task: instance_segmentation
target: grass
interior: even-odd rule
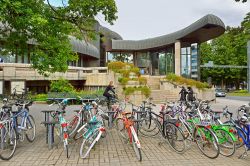
[[[229,96],[250,96],[250,93],[239,93],[238,93],[231,92],[226,94]]]

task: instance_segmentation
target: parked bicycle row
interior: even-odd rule
[[[49,108],[54,105],[56,109],[44,111],[45,115],[45,121],[41,122],[46,126],[46,141],[50,148],[55,146],[58,147],[63,146],[67,157],[69,157],[69,148],[74,141],[81,140],[82,142],[79,151],[80,157],[87,158],[91,150],[100,139],[105,137],[108,131],[107,128],[115,127],[124,140],[131,144],[135,152],[135,156],[140,162],[142,159],[140,137],[155,137],[160,134],[164,141],[161,143],[167,143],[176,153],[183,153],[190,149],[191,142],[195,142],[201,153],[210,158],[217,158],[220,154],[228,157],[233,155],[237,148],[245,146],[246,151],[239,157],[244,157],[250,148],[250,132],[249,117],[246,106],[242,106],[238,110],[236,119],[234,119],[232,114],[227,107],[218,112],[211,109],[210,104],[211,101],[204,101],[188,98],[175,102],[166,102],[161,105],[161,109],[157,110],[156,105],[152,103],[150,99],[142,102],[140,106],[136,106],[132,103],[126,100],[119,100],[113,97],[108,99],[97,98],[93,100],[84,100],[78,96],[78,99],[82,101],[81,108],[75,111],[73,118],[66,117],[68,99],[58,100],[52,100],[52,104],[47,107]],[[35,138],[35,125],[34,118],[29,113],[29,106],[33,103],[30,101],[26,101],[18,98],[15,102],[11,103],[5,99],[0,116],[0,127],[1,131],[0,140],[0,158],[6,160],[12,158],[16,149],[17,140],[23,140],[25,136],[31,143]],[[222,123],[220,119],[221,115],[229,120]],[[12,105],[18,106],[18,112],[11,109]]]

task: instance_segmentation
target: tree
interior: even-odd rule
[[[235,0],[236,2],[240,2],[244,3],[248,1],[246,0]]]
[[[201,63],[203,64],[209,61],[213,61],[217,65],[228,65],[245,66],[247,65],[246,46],[247,40],[244,27],[236,27],[238,28],[227,27],[225,34],[215,39],[210,43],[205,43],[201,45]],[[213,84],[221,84],[222,89],[225,84],[234,84],[238,89],[241,82],[246,80],[246,69],[230,68],[203,68],[201,71],[202,79],[205,80],[209,77],[212,77]]]
[[[64,72],[67,70],[67,62],[70,61],[77,60],[76,53],[72,52],[72,48],[69,37],[71,35],[77,37],[77,39],[93,40],[97,33],[94,27],[96,21],[94,17],[101,13],[104,16],[106,21],[111,24],[117,18],[116,14],[117,10],[116,5],[114,0],[89,0],[68,0],[67,3],[63,3],[65,0],[59,1],[63,4],[54,8],[50,3],[50,0],[45,1],[43,0],[1,0],[0,5],[0,41],[4,44],[4,49],[2,49],[2,53],[16,55],[17,53],[21,53],[28,50],[32,52],[31,57],[32,65],[42,74],[59,71]],[[31,47],[27,44],[32,44],[32,47]]]

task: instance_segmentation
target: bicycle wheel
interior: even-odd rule
[[[138,161],[142,161],[142,158],[141,151],[140,147],[137,146],[136,140],[134,135],[132,133],[132,140],[133,148],[135,152],[136,156],[138,160]]]
[[[87,124],[85,124],[79,128],[75,133],[73,137],[73,138],[75,141],[83,137],[84,133],[88,130],[87,127],[88,127]]]
[[[220,150],[220,154],[222,154],[222,155],[227,157],[232,156],[235,152],[236,147],[235,146],[234,140],[230,134],[226,131],[222,129],[218,129],[214,131],[216,132],[215,133],[218,139]]]
[[[127,140],[129,138],[128,135],[127,131],[125,127],[125,125],[122,118],[117,118],[115,122],[116,126],[116,128],[122,137]]]
[[[3,126],[2,126],[0,130],[0,158],[3,160],[8,160],[12,158],[15,152],[16,148],[17,139],[16,138],[16,132],[14,128],[9,129]]]
[[[216,135],[208,128],[207,128],[204,126],[196,126],[195,129],[194,134],[194,138],[199,149],[203,154],[209,158],[213,159],[218,157],[220,152],[220,150],[217,139]]]
[[[160,131],[160,127],[161,128],[159,123],[157,119],[153,118],[151,120],[147,117],[145,118],[144,119],[143,117],[142,122],[139,123],[139,130],[140,134],[141,134],[146,137],[153,137],[157,135]]]
[[[33,142],[35,140],[36,132],[36,127],[34,119],[32,115],[30,115],[27,117],[26,124],[26,129],[25,133],[26,137],[29,142]]]
[[[75,115],[71,121],[69,122],[67,127],[69,134],[70,137],[75,133],[78,128],[80,124],[80,117],[76,115]]]
[[[228,121],[223,124],[230,126],[230,130],[233,130],[233,132],[232,132],[237,140],[235,143],[236,148],[239,148],[243,146],[244,144],[243,138],[244,139],[246,140],[247,138],[246,134],[244,132],[239,126],[235,125],[234,125],[229,121]]]
[[[168,141],[169,144],[172,148],[174,150],[178,153],[182,153],[185,152],[186,147],[186,143],[185,138],[182,131],[181,132],[180,128],[176,127],[176,125],[168,122],[165,123],[165,127],[164,134],[165,136]]]
[[[90,151],[90,147],[91,148],[95,145],[91,145],[96,142],[94,142],[99,132],[100,132],[99,129],[96,129],[92,134],[91,136],[85,139],[84,138],[80,148],[80,157],[82,158],[86,158],[88,155]]]
[[[63,137],[62,133],[62,129],[60,124],[55,124],[53,131],[54,130],[53,134],[54,132],[53,140],[54,141],[52,141],[54,145],[58,147],[59,144],[62,143],[63,139],[61,138]]]

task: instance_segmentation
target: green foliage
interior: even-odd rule
[[[116,73],[120,73],[121,70],[124,70],[127,64],[119,61],[114,61],[116,62],[112,62],[108,63],[108,69],[114,71]]]
[[[248,93],[248,90],[236,90],[238,91],[234,91],[233,93]]]
[[[33,99],[31,100],[38,101],[47,101],[48,95],[46,94],[38,94],[36,95],[35,95],[31,97]]]
[[[235,0],[236,2],[240,2],[244,3],[248,1],[246,0]]]
[[[4,48],[5,48],[1,54],[5,53],[7,55],[16,54],[16,49],[23,53],[29,49],[31,53],[31,60],[34,68],[38,70],[41,74],[47,75],[51,72],[61,71],[59,72],[65,72],[68,66],[66,62],[77,60],[76,53],[73,52],[70,42],[69,36],[74,36],[78,39],[93,40],[97,33],[95,29],[96,20],[95,19],[96,15],[102,14],[108,23],[113,24],[113,21],[117,19],[116,15],[117,11],[116,5],[114,0],[95,0],[93,4],[93,0],[71,0],[67,3],[55,8],[50,3],[51,0],[43,1],[45,0],[1,0],[0,11],[0,20],[1,24],[0,35],[0,40],[4,42]],[[32,44],[31,48],[27,43]]]
[[[144,77],[139,77],[138,80],[141,86],[142,85],[146,85],[147,83],[147,79]]]
[[[69,92],[73,92],[74,91],[74,87],[70,84],[68,80],[61,78],[59,80],[51,81],[50,88],[51,88],[50,91],[53,92],[67,92],[65,93]]]
[[[247,41],[250,40],[250,14],[249,12],[242,22],[240,27],[232,28],[234,27],[227,27],[225,33],[219,37],[215,39],[210,43],[205,43],[201,44],[200,50],[201,60],[201,64],[207,63],[209,61],[213,61],[217,65],[226,65],[247,66]],[[239,82],[246,81],[247,71],[246,69],[234,68],[202,68],[201,73],[201,77],[205,82],[208,77],[212,77],[212,84],[221,84],[221,87],[224,87],[225,84],[235,84],[237,89],[239,86]]]
[[[122,77],[118,79],[118,83],[119,81],[122,85],[126,85],[128,83],[129,79],[130,78],[124,77]]]
[[[122,75],[118,80],[124,87],[128,82],[129,80],[138,81],[140,85],[146,85],[147,83],[147,79],[143,77],[140,76],[140,72],[139,68],[133,66],[135,65],[131,64],[125,63],[117,61],[116,62],[112,62],[108,64],[108,68],[113,71]],[[123,88],[123,92],[125,95],[129,95],[134,93],[136,91],[141,91],[144,96],[149,97],[150,93],[151,93],[150,88],[149,88],[146,86],[141,86],[139,87],[125,87]],[[137,78],[129,78],[129,77],[131,73],[135,73],[136,77]]]
[[[199,89],[209,88],[209,85],[207,83],[203,83],[198,81],[192,80],[194,79],[189,79],[179,76],[176,75],[172,73],[171,73],[167,75],[166,78],[169,81],[176,84],[180,85],[184,85],[184,84],[188,86],[193,86]]]
[[[47,101],[48,98],[73,98],[77,99],[78,95],[79,96],[83,98],[96,98],[98,96],[102,96],[104,92],[104,90],[98,90],[94,91],[74,91],[66,93],[62,92],[62,93],[55,92],[51,92],[48,94],[40,94],[34,95],[30,98],[32,98],[32,100],[37,101]]]
[[[144,96],[149,97],[151,93],[151,91],[149,87],[145,86],[140,86],[138,87],[128,87],[124,88],[123,93],[127,96],[132,94],[136,91],[141,91],[141,92]]]

